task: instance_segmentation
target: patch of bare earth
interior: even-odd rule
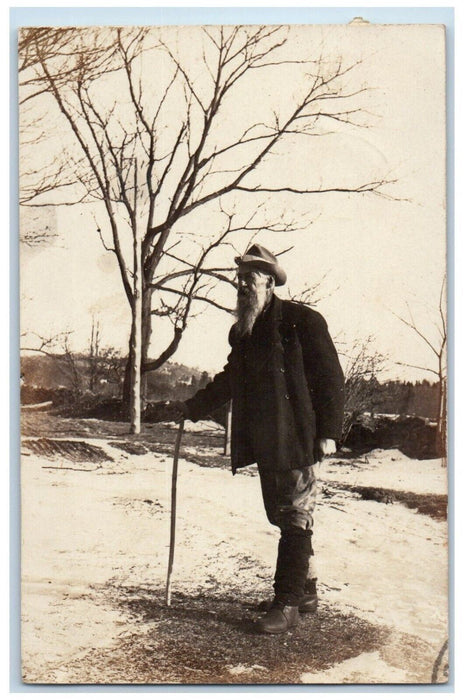
[[[257,635],[252,625],[259,615],[243,602],[244,596],[209,592],[190,596],[176,593],[169,608],[164,603],[162,590],[122,586],[111,589],[111,598],[127,615],[133,624],[133,632],[126,635],[112,650],[97,649],[75,663],[71,662],[59,670],[65,673],[70,682],[85,683],[208,684],[299,684],[302,671],[320,670],[365,651],[375,649],[389,638],[387,628],[376,627],[353,615],[347,615],[323,605],[317,615],[306,615],[297,629],[284,635],[270,636]]]
[[[23,440],[23,449],[36,455],[49,458],[58,456],[76,463],[83,463],[87,462],[94,463],[98,463],[104,461],[114,461],[101,447],[92,445],[82,440],[68,440],[62,439],[58,440],[49,438],[40,438],[32,440]]]
[[[363,500],[372,501],[376,501],[380,503],[391,504],[399,503],[421,514],[427,515],[437,520],[447,521],[448,497],[444,494],[418,494],[408,491],[402,491],[389,488],[343,484],[338,484],[335,482],[330,482],[330,486],[327,485],[323,487],[323,493],[326,498],[331,499],[337,492],[347,492],[358,495]]]
[[[163,589],[140,586],[127,586],[111,583],[91,592],[96,605],[113,606],[126,620],[118,639],[111,645],[91,647],[87,654],[81,654],[41,671],[50,683],[89,684],[103,684],[296,685],[305,683],[304,677],[315,677],[317,683],[330,682],[330,669],[349,664],[354,659],[376,656],[376,663],[387,669],[386,678],[378,682],[391,683],[397,682],[421,683],[446,681],[446,673],[433,677],[431,647],[418,637],[393,631],[384,625],[374,625],[354,614],[350,614],[323,602],[316,614],[303,615],[299,627],[285,635],[265,636],[254,633],[254,621],[258,618],[257,606],[244,602],[246,598],[253,600],[253,592],[236,593],[207,590],[193,594],[174,593],[170,608],[165,605]],[[334,682],[375,682],[375,670],[371,670],[372,680],[367,680],[365,668],[357,680],[342,679]]]

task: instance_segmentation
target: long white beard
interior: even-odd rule
[[[237,325],[238,332],[241,337],[251,334],[252,330],[257,319],[262,312],[270,298],[270,293],[265,288],[259,292],[251,291],[243,295],[239,294],[237,298],[237,305],[236,309]]]

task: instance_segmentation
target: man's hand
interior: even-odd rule
[[[144,412],[144,421],[149,423],[172,422],[179,422],[184,419],[188,418],[188,409],[185,403],[180,401],[159,401],[147,405]]]
[[[326,438],[322,438],[315,441],[315,457],[316,461],[321,462],[324,457],[334,454],[336,451],[336,444],[335,440]]]

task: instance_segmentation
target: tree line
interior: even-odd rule
[[[71,359],[65,353],[47,356],[24,356],[21,361],[21,369],[23,377],[23,399],[34,398],[34,392],[46,391],[50,398],[59,387],[69,390],[69,397],[76,401],[87,393],[92,393],[97,401],[109,398],[122,399],[125,364],[125,359],[115,352],[106,351],[100,354],[97,362],[95,355],[75,354]],[[351,400],[353,379],[347,379],[347,409],[355,420],[363,413],[422,416],[436,422],[438,415],[439,384],[428,380],[416,381],[389,380],[381,382],[377,377],[362,377],[360,381],[364,390],[364,401]],[[207,371],[168,361],[162,369],[150,374],[147,386],[147,401],[174,399],[183,400],[205,385],[211,378]]]

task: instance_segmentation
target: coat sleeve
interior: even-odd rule
[[[215,375],[213,379],[202,389],[196,392],[194,396],[185,401],[188,411],[188,418],[195,422],[205,417],[215,409],[219,408],[231,399],[231,367],[230,360],[232,352],[230,353],[226,364],[221,372]],[[232,331],[229,335],[229,342],[231,342]]]
[[[326,321],[318,312],[311,310],[310,314],[304,316],[298,325],[298,334],[302,348],[305,373],[316,417],[316,437],[321,438],[339,439],[342,433],[344,412],[344,376],[334,344],[329,333]]]

